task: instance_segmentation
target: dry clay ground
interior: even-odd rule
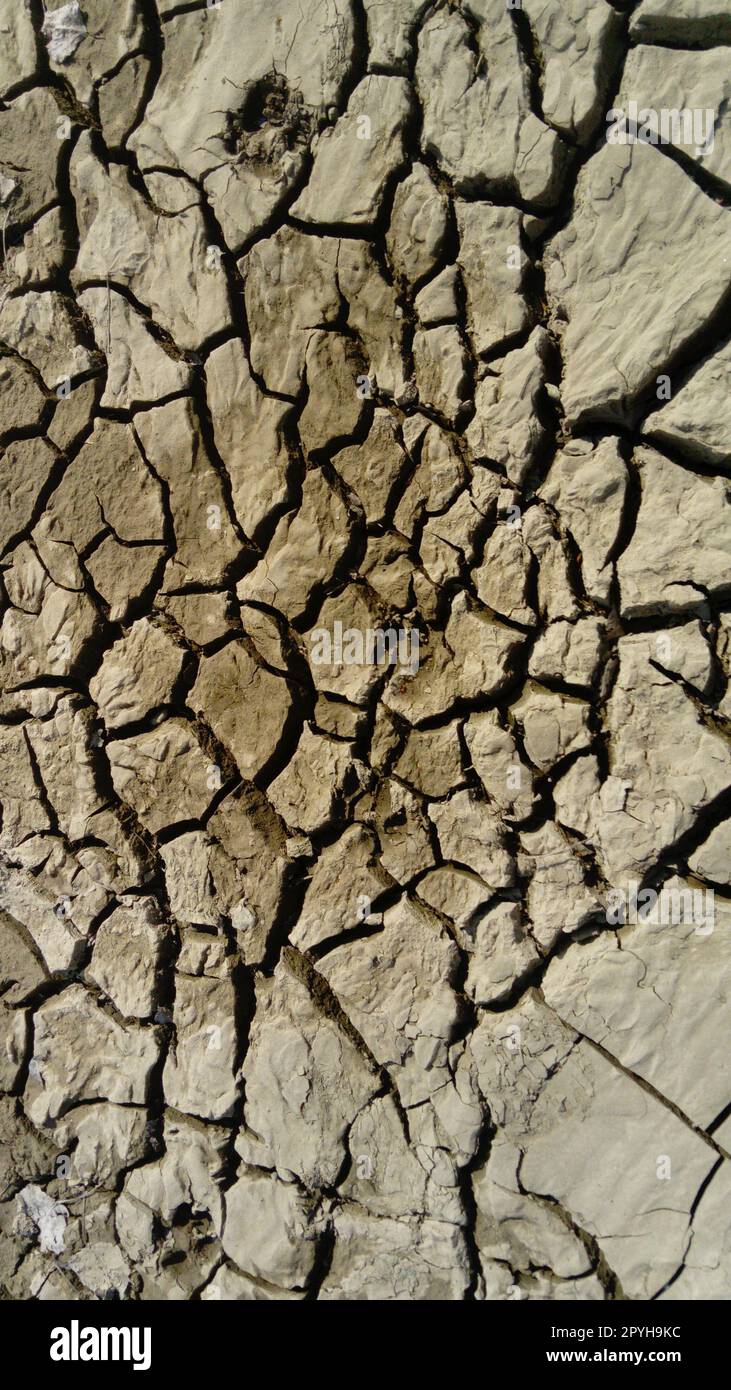
[[[731,1297],[730,910],[731,532],[728,522],[731,240],[731,17],[725,0],[527,0],[516,10],[499,0],[223,0],[218,5],[92,0],[44,11],[39,0],[0,0],[0,406],[1,654],[0,1286],[5,1299],[727,1299]],[[703,139],[607,141],[607,113],[630,104],[711,113]],[[700,916],[633,910],[633,884],[713,905]],[[367,659],[356,638],[393,627],[405,641],[395,665]]]

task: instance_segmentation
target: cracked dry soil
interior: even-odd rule
[[[731,215],[731,19],[726,0],[483,0],[77,1],[0,0],[0,524],[2,555],[0,743],[0,1292],[5,1299],[731,1299],[731,1080],[728,1074],[731,959],[731,529],[728,525]],[[712,112],[711,140],[608,139],[609,122],[631,104]],[[418,661],[352,659],[367,632],[405,636]]]

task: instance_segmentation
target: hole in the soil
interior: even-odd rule
[[[238,113],[241,131],[254,132],[266,124],[279,125],[283,123],[286,113],[289,100],[289,89],[285,78],[277,74],[270,74],[252,84]]]
[[[274,71],[246,86],[239,109],[227,113],[223,143],[228,153],[236,155],[245,153],[247,158],[255,161],[308,142],[313,130],[313,113],[304,105],[301,92],[291,91],[284,76]]]

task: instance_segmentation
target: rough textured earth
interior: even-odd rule
[[[0,804],[0,1295],[6,1299],[638,1300],[731,1299],[731,527],[730,523],[731,19],[721,0],[211,0],[0,1]],[[713,146],[607,141],[609,111],[630,104],[711,108]],[[632,888],[714,902],[710,920],[632,914]],[[362,642],[388,628],[412,644],[390,664]],[[337,629],[352,647],[322,646]]]

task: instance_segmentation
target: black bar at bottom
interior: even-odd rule
[[[7,1353],[19,1355],[23,1373],[43,1373],[49,1384],[71,1374],[78,1384],[96,1373],[107,1379],[184,1376],[186,1386],[202,1375],[228,1375],[227,1368],[237,1367],[242,1380],[270,1371],[279,1381],[290,1367],[298,1375],[312,1376],[316,1362],[327,1381],[356,1371],[360,1382],[371,1366],[381,1377],[399,1353],[405,1359],[411,1379],[422,1360],[431,1380],[439,1374],[434,1356],[446,1356],[453,1380],[462,1357],[463,1372],[483,1364],[486,1378],[498,1363],[545,1373],[575,1369],[592,1370],[679,1369],[707,1370],[723,1364],[726,1338],[724,1303],[551,1302],[515,1301],[463,1304],[334,1304],[215,1302],[37,1302],[0,1304],[0,1330]]]

